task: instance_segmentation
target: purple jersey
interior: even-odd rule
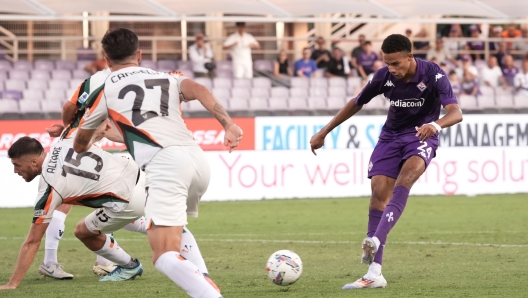
[[[458,103],[457,99],[452,90],[451,85],[444,71],[435,63],[419,59],[415,59],[417,64],[417,70],[415,75],[407,84],[402,80],[398,80],[389,72],[387,67],[383,67],[375,73],[373,78],[363,89],[356,98],[356,105],[362,105],[366,104],[373,98],[380,94],[384,94],[387,99],[390,106],[387,118],[379,139],[397,139],[401,133],[405,134],[415,132],[415,127],[437,120],[439,117],[441,105],[445,107],[446,105]]]
[[[504,79],[509,86],[514,86],[514,79],[515,75],[520,71],[515,67],[513,67],[510,69],[506,67],[505,66],[502,70],[503,75]]]
[[[461,84],[461,88],[464,94],[468,95],[472,95],[473,92],[475,87],[479,88],[478,87],[478,82],[476,79],[472,79],[470,80],[463,80]]]
[[[484,41],[468,41],[467,44],[471,50],[484,50],[485,46],[485,45]]]
[[[373,65],[375,61],[379,60],[378,55],[374,52],[370,52],[372,53],[368,54],[365,52],[361,52],[358,57],[357,60],[357,64],[362,66],[364,70],[367,75],[373,72]]]

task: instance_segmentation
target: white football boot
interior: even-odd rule
[[[379,276],[372,276],[366,275],[354,282],[346,285],[341,288],[344,290],[358,289],[369,288],[384,288],[387,286],[387,282],[381,273]]]
[[[93,273],[96,275],[101,276],[105,276],[115,270],[115,269],[117,265],[113,263],[111,263],[107,265],[102,265],[96,262],[93,267]]]
[[[61,264],[54,264],[47,266],[43,263],[42,263],[39,268],[39,273],[44,276],[49,277],[60,280],[67,280],[72,279],[75,277],[73,275],[64,271]]]

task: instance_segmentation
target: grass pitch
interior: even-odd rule
[[[190,219],[188,227],[195,235],[212,277],[221,288],[225,297],[449,297],[528,297],[528,236],[528,194],[470,197],[411,197],[404,214],[389,236],[385,251],[383,272],[388,282],[388,289],[342,291],[341,287],[366,273],[367,266],[360,264],[360,243],[365,234],[368,217],[368,198],[343,199],[277,200],[234,202],[209,202],[201,204],[199,219]],[[145,235],[123,231],[114,234],[122,247],[142,261],[145,270],[142,278],[120,283],[99,283],[97,277],[90,272],[96,257],[74,238],[73,227],[77,221],[90,212],[89,208],[75,207],[67,218],[65,234],[59,248],[59,259],[67,271],[75,275],[72,281],[58,281],[44,278],[36,271],[43,258],[44,244],[19,289],[0,292],[1,297],[186,297],[185,293],[156,270],[150,261],[150,248]],[[19,249],[27,232],[32,214],[30,208],[22,209],[0,209],[0,254],[0,284],[6,283],[11,275]],[[280,287],[273,284],[266,278],[265,264],[271,253],[280,249],[291,249],[301,256],[304,266],[303,276],[297,283],[288,287]]]

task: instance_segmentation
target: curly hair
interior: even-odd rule
[[[412,51],[412,46],[410,41],[406,36],[399,34],[392,34],[385,38],[383,42],[381,48],[384,54],[390,54],[400,52],[406,52],[408,53]]]

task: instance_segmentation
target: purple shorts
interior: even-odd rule
[[[384,175],[396,179],[404,162],[410,157],[415,155],[421,157],[425,162],[425,166],[427,167],[432,159],[436,156],[436,151],[438,147],[438,138],[435,136],[423,142],[419,141],[418,137],[413,134],[406,134],[394,140],[379,140],[371,156],[368,168],[368,178],[377,175]]]

